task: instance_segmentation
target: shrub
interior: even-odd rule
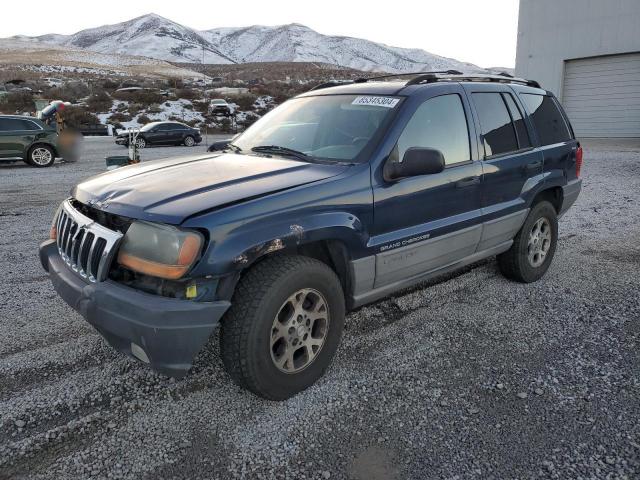
[[[176,97],[179,98],[191,100],[199,98],[202,98],[202,92],[189,88],[180,88],[182,89],[177,89],[175,93]]]
[[[35,112],[35,106],[32,93],[27,91],[20,91],[18,92],[11,92],[4,97],[0,98],[0,111],[10,114],[26,112]]]
[[[151,122],[152,121],[148,116],[143,114],[144,115],[140,115],[137,119],[137,122],[142,125],[144,125]]]
[[[77,128],[83,125],[96,125],[101,123],[97,116],[89,112],[83,107],[71,106],[64,109],[64,113],[63,115],[65,122],[68,126]]]
[[[252,110],[254,106],[254,103],[258,97],[252,94],[244,94],[233,98],[233,101],[239,106],[240,110],[246,111],[248,110]]]
[[[114,90],[120,87],[119,86],[115,81],[108,79],[107,79],[102,83],[102,87],[106,90]]]
[[[88,86],[81,82],[74,82],[65,84],[59,87],[54,87],[43,92],[45,98],[49,98],[53,100],[58,100],[69,101],[76,104],[81,99],[86,97],[91,93]]]
[[[153,104],[157,104],[163,102],[165,98],[156,91],[148,90],[142,90],[138,91],[113,92],[113,97],[119,100],[140,104],[145,106],[149,106]]]
[[[132,116],[128,114],[125,114],[120,112],[116,112],[111,115],[108,119],[108,121],[112,123],[119,122],[127,122],[132,120]]]
[[[110,96],[105,92],[102,92],[91,95],[86,102],[87,106],[91,111],[96,112],[106,112],[110,110],[112,106],[112,100]]]

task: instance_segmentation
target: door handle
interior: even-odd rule
[[[527,170],[532,170],[537,169],[542,167],[542,161],[538,160],[540,161],[535,161],[527,164],[526,167]]]
[[[456,182],[455,186],[457,187],[455,188],[463,188],[471,186],[480,184],[480,177],[478,176],[471,176],[462,179]]]

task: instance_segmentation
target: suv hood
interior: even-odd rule
[[[91,178],[77,185],[72,191],[72,196],[81,202],[110,213],[132,218],[174,224],[182,223],[186,218],[202,212],[247,199],[251,199],[337,175],[350,167],[345,165],[312,164],[294,160],[230,153],[201,156],[195,156],[146,162],[114,170]]]

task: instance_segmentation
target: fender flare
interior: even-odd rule
[[[232,231],[221,240],[210,242],[199,264],[192,275],[208,275],[221,276],[244,270],[266,255],[281,251],[291,251],[307,244],[323,241],[341,241],[352,253],[365,249],[369,237],[368,232],[364,231],[362,222],[353,214],[346,212],[324,212],[300,218],[264,224],[256,221]]]

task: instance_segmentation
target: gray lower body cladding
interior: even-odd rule
[[[409,287],[433,277],[503,252],[509,249],[516,234],[526,219],[529,209],[525,209],[499,218],[410,245],[387,251],[351,262],[351,270],[355,288],[350,304],[355,307],[374,301],[401,289]]]
[[[181,377],[191,368],[194,357],[202,348],[230,305],[228,301],[210,302],[196,302],[167,298],[141,292],[108,280],[103,282],[89,283],[83,280],[66,265],[60,256],[54,241],[47,241],[40,245],[40,258],[43,266],[48,272],[56,292],[73,308],[81,314],[115,349],[150,365],[153,369],[170,376]]]

